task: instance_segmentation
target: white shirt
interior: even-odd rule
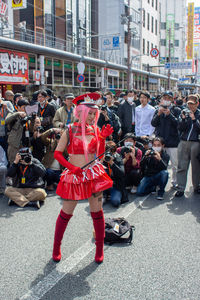
[[[142,107],[141,105],[135,108],[135,132],[136,136],[151,135],[152,135],[155,129],[156,128],[151,125],[151,121],[153,117],[155,110],[155,108],[148,104],[146,106]]]

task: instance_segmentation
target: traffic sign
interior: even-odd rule
[[[186,62],[172,63],[166,63],[165,66],[166,69],[191,69],[192,67],[192,62],[190,61]]]
[[[159,54],[159,50],[156,48],[152,48],[150,52],[151,57],[155,57],[156,58]]]
[[[77,81],[80,83],[84,82],[85,80],[85,76],[83,74],[79,74],[77,77]]]
[[[102,51],[111,50],[119,50],[120,48],[120,36],[105,36],[107,37],[102,37],[101,40],[101,47]]]

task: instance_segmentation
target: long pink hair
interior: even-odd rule
[[[80,120],[81,125],[83,142],[84,154],[87,162],[89,162],[88,159],[88,143],[85,135],[86,121],[88,114],[90,110],[94,110],[95,109],[96,111],[94,126],[95,131],[95,135],[98,141],[97,124],[97,122],[99,117],[99,113],[98,109],[87,106],[88,105],[79,105],[75,108],[74,113],[75,117]]]

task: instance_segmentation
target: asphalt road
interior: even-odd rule
[[[83,201],[78,204],[74,215],[70,222],[64,237],[62,248],[62,261],[56,265],[51,259],[53,238],[55,222],[62,203],[54,194],[49,194],[45,204],[39,211],[34,207],[19,208],[15,206],[8,207],[6,197],[0,197],[0,238],[1,244],[0,267],[0,300],[28,300],[59,300],[84,299],[147,300],[200,300],[200,272],[199,268],[200,256],[200,197],[193,194],[189,179],[185,198],[173,198],[175,191],[170,189],[169,183],[164,201],[157,201],[153,195],[146,198],[137,198],[131,195],[129,203],[123,205],[118,209],[113,208],[108,204],[104,205],[105,216],[124,216],[136,227],[133,242],[130,246],[119,245],[111,246],[105,246],[105,259],[103,264],[97,265],[94,261],[95,246],[92,237],[92,221],[90,217],[87,201]]]

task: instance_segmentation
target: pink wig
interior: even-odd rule
[[[89,111],[92,110],[96,110],[95,122],[94,123],[95,135],[98,141],[97,128],[97,122],[99,117],[99,113],[98,109],[90,107],[86,105],[79,105],[75,107],[74,113],[76,118],[79,119],[80,123],[81,123],[82,133],[83,143],[84,153],[87,163],[88,161],[88,143],[85,134],[85,130],[87,123],[86,125],[86,120],[88,116]]]

